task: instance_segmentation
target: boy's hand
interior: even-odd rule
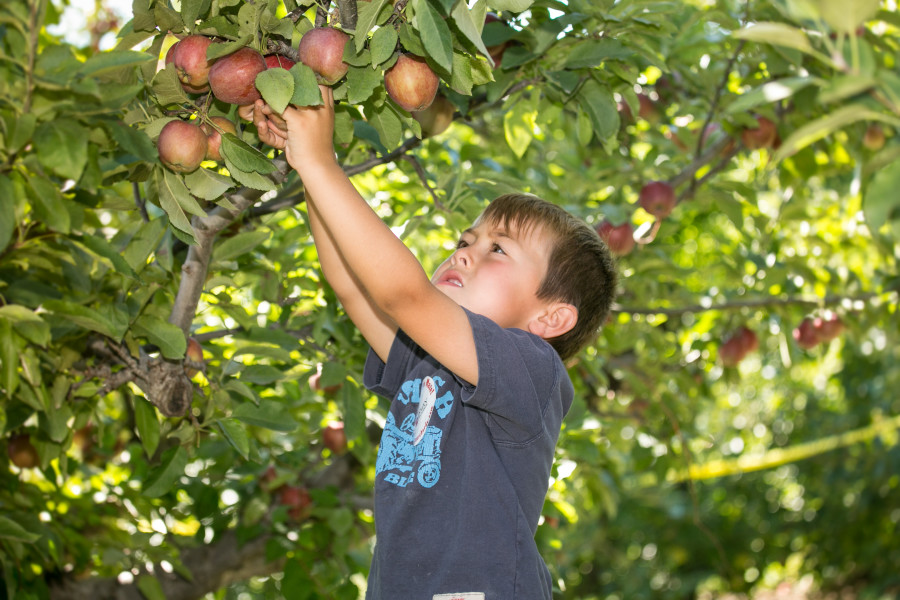
[[[249,116],[256,127],[259,139],[264,143],[277,149],[285,149],[287,144],[288,132],[287,124],[283,118],[272,110],[263,100],[257,100],[254,105],[250,105]]]

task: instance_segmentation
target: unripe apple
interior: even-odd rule
[[[196,364],[203,365],[204,361],[202,345],[194,338],[188,338],[187,347],[185,357],[188,360]],[[188,377],[192,377],[198,373],[198,369],[185,365],[184,370]]]
[[[748,127],[741,132],[741,140],[745,147],[751,150],[766,148],[772,148],[778,139],[777,129],[774,123],[766,117],[757,116],[757,126],[753,128]]]
[[[441,95],[437,95],[431,105],[427,108],[421,111],[415,111],[411,113],[413,117],[421,125],[423,138],[435,136],[445,131],[449,127],[452,122],[456,108],[447,98]]]
[[[212,65],[207,59],[207,49],[212,43],[212,39],[202,35],[195,34],[188,36],[176,43],[173,47],[172,59],[179,79],[188,91],[200,92],[208,90],[209,75]]]
[[[799,347],[806,349],[810,349],[819,344],[821,340],[819,332],[816,326],[815,321],[812,317],[805,317],[798,326],[793,331],[793,336]]]
[[[343,52],[349,37],[346,33],[332,27],[317,27],[304,34],[298,45],[298,54],[301,62],[312,69],[321,83],[328,85],[332,85],[338,81],[347,73],[349,65],[343,61]]]
[[[232,104],[243,105],[251,104],[262,97],[255,85],[256,76],[267,69],[265,60],[259,52],[249,47],[243,47],[235,52],[216,60],[209,72],[209,82],[214,96],[221,101]]]
[[[322,438],[324,446],[329,449],[332,453],[341,454],[347,449],[347,439],[344,427],[344,423],[340,421],[335,421],[327,424],[322,433]]]
[[[666,182],[660,181],[653,181],[644,185],[640,191],[639,196],[639,202],[641,207],[646,211],[657,218],[662,219],[670,215],[676,204],[676,198],[674,190],[671,185]]]
[[[174,120],[166,124],[160,132],[157,144],[160,160],[166,167],[175,172],[186,173],[192,172],[198,168],[206,156],[207,148],[207,136],[198,126],[190,122]]]
[[[231,133],[237,135],[237,126],[230,120],[221,116],[214,116],[209,119],[211,122],[204,122],[200,127],[207,136],[207,149],[206,160],[223,161],[220,149],[221,145],[221,137],[222,133]]]
[[[635,241],[633,235],[633,227],[629,222],[625,222],[619,225],[614,225],[609,220],[605,220],[596,227],[596,231],[607,245],[612,253],[617,256],[624,256],[630,254],[633,250],[635,246]]]
[[[294,66],[295,62],[292,60],[280,54],[269,54],[264,57],[268,69],[269,68],[280,68],[289,69]]]
[[[863,139],[863,146],[869,150],[876,151],[881,149],[885,143],[885,135],[881,126],[877,124],[870,124],[866,130]]]
[[[399,55],[397,62],[385,72],[384,80],[387,93],[400,107],[409,112],[422,111],[429,107],[435,98],[440,80],[423,58],[407,53]]]
[[[39,463],[39,457],[37,452],[30,440],[29,435],[25,434],[17,434],[10,438],[8,444],[8,454],[12,464],[21,469],[28,469],[36,467]]]

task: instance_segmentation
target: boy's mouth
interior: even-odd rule
[[[452,271],[448,271],[440,277],[437,283],[442,284],[450,285],[458,287],[463,287],[462,279],[456,272]]]

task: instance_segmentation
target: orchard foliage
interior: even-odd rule
[[[562,598],[687,598],[756,592],[798,580],[825,591],[848,587],[867,599],[896,595],[900,402],[897,397],[900,188],[900,21],[893,0],[641,1],[461,0],[338,0],[330,5],[271,0],[136,0],[110,51],[73,47],[46,32],[62,9],[47,0],[9,0],[0,7],[0,575],[5,598],[209,598],[266,597],[356,599],[364,587],[372,543],[371,488],[385,403],[360,387],[366,347],[321,277],[306,223],[302,187],[281,156],[260,144],[239,108],[182,81],[167,53],[181,38],[204,35],[210,64],[248,50],[291,60],[257,74],[252,84],[273,107],[318,104],[317,74],[299,60],[299,41],[318,26],[342,30],[347,71],[335,81],[337,155],[365,197],[431,271],[489,199],[508,190],[527,190],[560,204],[615,239],[623,283],[616,310],[597,340],[569,365],[578,396],[565,425],[538,539]],[[440,80],[435,113],[409,113],[387,94],[383,77],[404,52],[420,57]],[[163,166],[159,133],[175,120],[219,135],[217,150],[187,173]],[[643,201],[650,183],[665,194]]]

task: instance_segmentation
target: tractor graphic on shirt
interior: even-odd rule
[[[415,421],[415,415],[411,414],[406,417],[400,427],[397,427],[392,413],[388,413],[382,436],[376,464],[376,475],[386,472],[385,481],[401,487],[406,487],[415,479],[423,488],[432,488],[440,478],[440,444],[443,432],[438,427],[428,426],[418,444],[413,443],[413,432]]]

